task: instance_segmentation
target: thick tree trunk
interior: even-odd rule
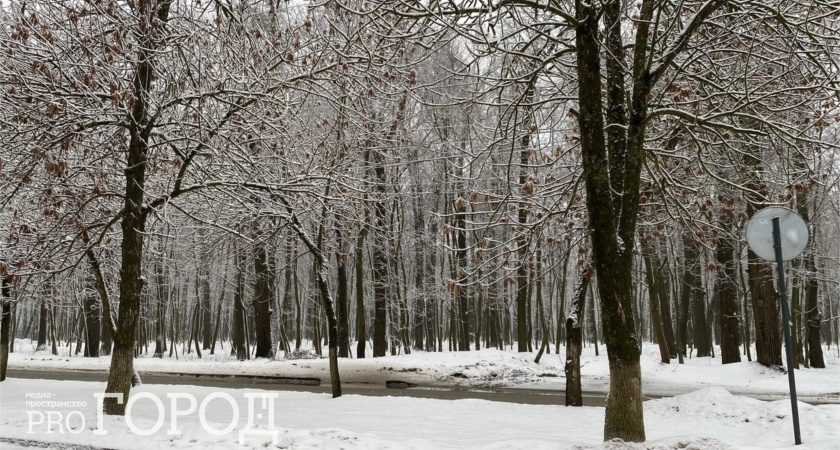
[[[100,349],[100,356],[107,356],[112,354],[113,342],[112,333],[110,327],[106,326],[102,328],[101,342]]]
[[[119,284],[120,298],[118,321],[114,334],[114,351],[111,361],[106,393],[122,394],[121,403],[115,398],[105,398],[104,413],[109,414],[124,415],[134,369],[133,364],[134,343],[140,312],[141,295],[144,283],[142,276],[142,262],[146,215],[148,211],[144,201],[146,170],[146,161],[152,129],[149,125],[148,103],[153,75],[154,45],[151,34],[161,34],[162,30],[152,32],[152,27],[167,22],[170,3],[152,4],[151,0],[137,3],[137,12],[140,18],[137,28],[140,42],[133,84],[133,105],[127,121],[130,138],[128,146],[125,174],[126,184],[121,226],[122,234],[120,280]]]
[[[101,326],[100,315],[101,306],[95,286],[95,282],[92,276],[87,276],[85,282],[85,288],[84,292],[85,296],[84,302],[85,318],[85,357],[99,357],[100,341],[100,330]]]
[[[373,233],[374,238],[373,245],[373,270],[372,274],[374,289],[373,355],[373,357],[384,357],[388,351],[387,332],[387,319],[389,298],[388,293],[389,274],[388,251],[389,237],[384,233],[387,228],[386,188],[385,157],[381,151],[372,150],[374,164],[375,180],[374,220]]]
[[[807,331],[807,343],[808,351],[807,356],[811,368],[826,368],[821,343],[821,338],[820,334],[821,330],[822,316],[818,307],[818,284],[813,252],[809,252],[805,257],[805,267],[806,273],[805,284],[806,310],[808,322]]]
[[[566,361],[564,370],[566,378],[565,406],[583,406],[580,372],[580,358],[582,347],[582,322],[588,285],[594,272],[592,266],[587,263],[582,266],[578,279],[578,285],[573,296],[569,315],[566,321]]]
[[[517,327],[517,352],[529,352],[528,305],[528,280],[527,271],[528,257],[526,231],[528,212],[524,197],[529,196],[526,192],[527,175],[526,168],[528,164],[530,149],[530,135],[527,128],[531,121],[530,111],[525,114],[523,135],[520,139],[519,172],[519,184],[522,190],[522,199],[517,206],[517,222],[519,226],[516,240],[519,262],[516,275],[517,288],[516,301]],[[533,78],[525,97],[533,99]]]
[[[657,265],[658,267],[657,274],[659,294],[658,298],[660,304],[659,313],[668,352],[671,358],[677,358],[677,346],[671,311],[671,297],[670,276],[668,268],[667,258],[664,260],[658,260]]]
[[[271,330],[271,308],[273,291],[272,293],[270,287],[273,284],[270,278],[273,277],[273,268],[269,267],[267,253],[264,246],[260,245],[255,249],[254,267],[255,271],[254,294],[253,306],[254,316],[254,323],[256,338],[256,352],[255,357],[260,358],[274,358],[274,348]]]
[[[749,248],[747,262],[748,284],[752,301],[757,360],[760,364],[781,366],[782,362],[781,349],[782,344],[781,327],[776,289],[773,280],[773,268],[772,264],[761,259]],[[752,217],[756,212],[766,206],[763,199],[770,197],[765,185],[761,183],[765,169],[762,167],[758,149],[751,147],[743,155],[745,164],[752,169],[748,172],[754,176],[746,182],[747,188],[759,193],[761,198],[746,193],[747,206],[746,211],[748,217]]]
[[[736,300],[736,274],[737,266],[734,257],[734,250],[730,236],[724,236],[718,242],[715,253],[717,262],[720,266],[716,287],[718,303],[718,315],[721,331],[720,340],[722,364],[741,362],[739,347],[739,310]],[[724,230],[729,230],[728,224],[723,224]]]
[[[0,289],[0,301],[2,304],[2,312],[0,312],[0,382],[4,381],[6,377],[8,358],[10,349],[11,329],[12,325],[11,316],[11,304],[10,283],[9,276],[4,274],[2,277]]]
[[[643,146],[648,97],[653,81],[646,68],[648,27],[652,14],[652,5],[644,4],[638,27],[633,66],[633,89],[630,107],[625,104],[626,94],[624,83],[625,47],[620,34],[620,6],[618,1],[606,2],[602,10],[590,3],[579,0],[575,3],[577,24],[575,47],[579,90],[578,115],[587,208],[592,239],[594,267],[597,275],[602,321],[610,368],[610,388],[605,415],[604,440],[617,438],[634,442],[645,441],[641,386],[640,343],[635,329],[632,274],[633,252],[640,199],[640,176],[645,154]],[[608,108],[604,108],[602,97],[601,37],[599,19],[602,12],[606,29],[607,79]],[[609,128],[603,121],[606,113],[609,121]],[[610,133],[609,140],[605,136],[605,129]]]
[[[691,302],[692,316],[692,327],[697,357],[707,357],[712,356],[712,345],[711,326],[707,317],[707,308],[706,291],[702,288],[701,273],[701,268],[699,263],[692,267],[698,287],[694,289],[694,295]]]
[[[153,357],[163,358],[166,348],[166,331],[165,327],[166,317],[166,305],[168,302],[168,291],[164,274],[163,266],[159,260],[155,265],[155,282],[157,294],[155,313],[156,314],[154,326],[155,326],[155,347]]]
[[[356,331],[357,347],[356,356],[359,360],[365,358],[367,341],[366,318],[364,303],[364,264],[363,260],[364,248],[364,240],[367,228],[363,228],[357,237],[354,256],[355,272],[356,320]]]
[[[803,315],[807,318],[807,334],[805,338],[807,342],[807,364],[813,368],[826,368],[821,344],[820,327],[822,319],[818,304],[818,275],[815,264],[814,251],[808,249],[803,258],[803,286],[805,301],[805,310]],[[812,188],[807,184],[797,188],[796,194],[797,212],[806,223],[810,223],[810,213],[808,205],[808,191]],[[815,244],[816,238],[815,227],[811,226],[811,248],[816,248]],[[806,171],[805,163],[797,158],[797,166],[802,172]]]
[[[768,262],[762,260],[749,249],[748,254],[748,264],[749,286],[752,296],[754,327],[756,338],[756,354],[757,362],[766,365],[782,366],[781,347],[780,322],[772,273],[772,268]]]
[[[454,282],[457,288],[455,293],[455,297],[458,304],[456,323],[457,330],[455,335],[458,341],[460,351],[470,351],[470,333],[469,316],[468,289],[466,277],[467,252],[466,241],[466,205],[464,199],[459,197],[455,202],[454,207],[454,239],[456,247],[455,257],[456,265],[456,270]]]

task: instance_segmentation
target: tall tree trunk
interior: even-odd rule
[[[654,261],[654,251],[650,242],[646,242],[644,246],[645,250],[643,256],[645,267],[645,273],[648,286],[649,300],[653,337],[659,348],[661,362],[666,364],[670,363],[669,353],[665,335],[663,330],[660,309],[661,302],[659,297],[661,292],[660,285],[661,281],[658,277],[659,272],[658,261]],[[651,239],[648,236],[643,239]]]
[[[690,313],[690,306],[692,299],[697,293],[699,281],[695,277],[694,266],[699,264],[699,254],[695,243],[691,233],[684,231],[682,234],[683,263],[682,270],[682,284],[680,292],[679,302],[677,306],[678,314],[677,331],[678,347],[678,351],[683,357],[687,357],[688,329],[688,321]]]
[[[565,318],[566,300],[566,291],[568,264],[570,259],[568,254],[561,258],[563,258],[560,275],[561,279],[559,285],[557,313],[557,327],[555,339],[555,346],[559,349],[561,340],[565,340],[565,327],[562,325],[565,323],[564,316]]]
[[[116,327],[113,331],[114,349],[105,393],[122,394],[122,403],[115,398],[106,398],[104,404],[105,414],[124,415],[134,369],[133,362],[133,348],[140,312],[141,295],[144,283],[142,276],[142,261],[146,219],[148,212],[144,199],[147,157],[152,128],[149,123],[148,105],[153,75],[153,58],[155,46],[152,35],[162,33],[151,29],[168,20],[169,3],[146,0],[137,3],[137,12],[140,19],[137,26],[140,42],[133,83],[133,106],[127,118],[129,137],[125,175],[126,181],[122,222],[122,234],[120,280],[119,284],[120,296],[119,312]]]
[[[751,295],[753,311],[754,327],[756,339],[756,356],[759,363],[766,365],[775,365],[780,366],[782,362],[781,350],[782,342],[777,295],[773,280],[773,268],[771,264],[759,258],[752,250],[748,248],[747,269],[749,280],[748,284]],[[765,185],[760,182],[763,178],[764,169],[761,164],[760,157],[756,148],[750,147],[743,157],[746,165],[752,170],[748,171],[752,176],[745,184],[750,190],[759,194],[758,199],[755,195],[745,194],[747,205],[746,211],[748,217],[752,217],[756,212],[765,206],[763,198],[769,197],[769,193]]]
[[[807,331],[807,345],[808,351],[807,356],[811,368],[826,368],[822,349],[820,331],[821,333],[822,316],[818,307],[818,284],[813,252],[809,252],[805,257],[804,265],[806,273],[805,284],[806,310],[808,322]]]
[[[372,153],[374,164],[375,181],[374,218],[373,233],[374,239],[373,244],[373,270],[372,274],[374,289],[373,355],[373,357],[380,357],[385,356],[388,349],[387,334],[387,317],[389,300],[388,293],[389,274],[388,247],[389,238],[386,234],[387,227],[386,186],[387,181],[384,164],[386,159],[382,152],[374,149]]]
[[[216,315],[215,313],[216,318],[211,339],[210,356],[214,354],[216,342],[218,338],[221,319],[222,306],[224,302],[224,289],[222,289],[221,295],[217,306]]]
[[[772,267],[766,262],[760,259],[752,250],[748,250],[748,264],[749,286],[752,296],[753,315],[756,338],[756,357],[758,362],[765,365],[774,365],[778,366],[782,365],[781,350],[780,322],[772,273]]]
[[[610,388],[605,415],[604,440],[616,438],[636,442],[645,441],[641,385],[640,344],[636,331],[633,309],[632,284],[633,252],[640,200],[640,177],[645,155],[643,147],[649,95],[655,80],[648,67],[648,32],[654,9],[650,2],[643,2],[634,48],[632,95],[628,99],[625,87],[625,46],[621,38],[621,15],[620,2],[611,0],[601,6],[579,0],[574,3],[577,22],[575,30],[575,48],[579,90],[578,101],[580,109],[577,115],[580,134],[587,209],[592,240],[594,266],[598,280],[599,296],[610,370]],[[602,42],[605,46],[608,103],[605,109],[602,99],[602,65],[600,53]],[[607,38],[602,41],[599,20],[602,14]]]
[[[92,273],[85,277],[85,278],[84,300],[85,320],[85,356],[90,357],[99,357],[100,341],[100,312],[101,306]]]
[[[46,349],[48,328],[48,323],[49,309],[47,301],[45,297],[41,302],[39,320],[36,351],[42,351]]]
[[[520,140],[519,165],[519,177],[518,181],[522,192],[522,198],[517,206],[517,222],[520,228],[517,232],[516,243],[518,250],[519,263],[516,276],[517,288],[516,303],[517,325],[517,352],[528,352],[530,343],[528,325],[528,296],[529,292],[527,271],[528,259],[528,242],[526,238],[527,218],[529,213],[525,198],[530,196],[533,192],[533,185],[528,183],[526,169],[531,151],[530,146],[530,127],[532,120],[530,108],[526,108],[525,117],[523,118],[522,133]],[[535,79],[531,78],[525,95],[527,103],[533,101]]]
[[[320,247],[311,240],[289,204],[280,198],[289,214],[289,222],[293,230],[313,256],[316,282],[328,324],[329,369],[330,373],[332,394],[333,398],[340,397],[342,393],[338,362],[338,323],[333,301],[327,284],[328,270],[325,257]]]
[[[244,271],[245,258],[242,249],[237,249],[236,254],[236,263],[237,269],[235,292],[234,291],[233,304],[231,333],[232,343],[231,354],[237,357],[241,361],[249,358],[246,346],[246,309],[244,303],[244,292],[245,288]]]
[[[425,273],[427,267],[425,262],[426,254],[425,230],[421,196],[419,190],[421,179],[416,163],[410,167],[414,176],[412,210],[414,221],[414,258],[415,262],[414,301],[412,306],[413,336],[413,348],[422,351],[425,347],[425,330],[427,326],[428,315],[427,308],[427,293],[424,285]],[[415,153],[415,159],[419,158]]]
[[[255,250],[254,266],[255,270],[254,298],[253,302],[254,320],[254,327],[256,338],[256,352],[255,357],[260,358],[274,358],[274,348],[271,330],[271,306],[273,293],[270,288],[273,284],[271,280],[273,276],[273,268],[269,267],[267,252],[264,245],[258,245]]]
[[[161,359],[166,351],[166,331],[165,327],[166,319],[166,306],[168,302],[168,289],[161,260],[164,254],[161,250],[161,257],[155,262],[155,282],[157,294],[155,325],[155,347],[153,356]],[[163,244],[160,249],[163,250]]]
[[[816,268],[814,250],[808,250],[803,256],[805,307],[805,315],[807,319],[807,352],[808,364],[813,368],[826,368],[822,350],[820,331],[822,319],[818,304],[818,274]],[[796,196],[797,212],[806,223],[810,223],[809,200],[808,192],[812,189],[810,184],[797,185]],[[811,249],[816,248],[816,227],[811,226]],[[797,168],[806,173],[805,164],[801,159],[797,159]]]
[[[573,295],[569,315],[566,320],[566,361],[564,369],[566,378],[565,401],[565,406],[583,406],[583,399],[581,386],[580,365],[580,358],[582,347],[582,327],[587,289],[594,270],[590,264],[583,262],[578,278],[578,284]]]
[[[12,325],[11,316],[11,309],[10,276],[4,273],[2,277],[0,289],[0,302],[2,302],[2,312],[0,312],[0,382],[4,381],[6,377],[8,358],[10,347],[11,329]]]
[[[113,343],[112,332],[112,328],[107,326],[103,326],[101,333],[101,339],[100,350],[99,352],[100,356],[108,356],[112,354]],[[103,312],[104,315],[104,309]]]
[[[739,309],[737,305],[737,288],[736,279],[737,263],[735,259],[734,245],[733,241],[734,237],[730,235],[734,218],[733,211],[726,206],[719,214],[721,218],[719,226],[725,233],[718,240],[715,255],[719,266],[716,287],[716,295],[718,302],[718,320],[720,324],[720,343],[722,364],[741,362],[739,347]],[[724,204],[731,200],[727,197],[721,195],[719,199]]]
[[[791,343],[794,369],[800,369],[800,364],[804,364],[808,368],[808,361],[805,360],[803,350],[804,343],[800,332],[802,324],[802,310],[801,306],[802,290],[803,278],[800,274],[801,270],[801,258],[795,258],[791,263],[791,268],[794,275],[789,299],[791,330]]]
[[[336,221],[336,240],[337,294],[336,299],[337,303],[338,323],[338,356],[344,358],[349,357],[350,339],[349,310],[349,292],[347,268],[347,256],[343,236],[343,228],[338,219]]]
[[[212,333],[212,312],[211,301],[210,278],[210,264],[208,251],[205,247],[205,255],[201,258],[200,277],[201,296],[200,299],[200,311],[201,315],[200,324],[200,334],[202,345],[202,349],[207,350],[211,347]]]
[[[456,271],[455,274],[456,278],[453,280],[456,284],[455,298],[457,302],[456,332],[455,336],[458,337],[459,351],[470,351],[470,345],[469,307],[466,274],[467,255],[466,232],[466,207],[465,200],[461,197],[455,200],[454,209],[454,234]]]
[[[677,357],[677,347],[671,311],[671,299],[670,276],[668,265],[667,256],[665,259],[658,262],[658,270],[656,275],[658,279],[659,297],[660,306],[659,310],[663,331],[669,355],[672,359]]]
[[[364,253],[364,240],[367,233],[367,228],[363,227],[356,239],[355,252],[354,256],[355,272],[356,320],[356,337],[357,341],[356,357],[360,359],[365,358],[367,341],[366,318],[364,303],[364,263],[363,259]]]
[[[712,345],[711,328],[707,315],[707,308],[706,291],[703,287],[702,272],[702,262],[699,251],[698,256],[697,263],[690,267],[690,271],[692,272],[693,294],[691,301],[692,317],[692,328],[697,357],[708,357],[712,355]]]

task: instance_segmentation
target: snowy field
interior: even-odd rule
[[[659,363],[656,346],[646,346],[643,358],[643,390],[648,395],[686,393],[670,398],[645,401],[646,444],[602,443],[603,407],[564,408],[562,393],[558,393],[558,406],[525,405],[478,400],[438,400],[402,397],[371,397],[347,395],[335,400],[324,394],[162,385],[144,385],[134,389],[127,417],[102,416],[100,429],[96,393],[104,392],[105,383],[8,379],[0,385],[0,450],[23,448],[24,440],[43,440],[118,449],[191,448],[222,449],[255,448],[409,449],[456,448],[530,449],[580,448],[613,449],[751,449],[755,448],[840,449],[840,371],[834,347],[825,354],[829,368],[796,370],[799,398],[834,403],[817,406],[799,402],[803,446],[794,446],[786,374],[751,362],[721,366],[719,358],[693,358],[684,365]],[[452,385],[492,387],[529,387],[558,390],[563,387],[562,360],[557,354],[544,355],[540,364],[533,363],[534,355],[484,349],[478,352],[429,354],[421,352],[405,356],[339,361],[344,383],[377,383],[395,379],[426,385]],[[236,361],[219,351],[214,357],[196,360],[194,354],[177,359],[138,358],[136,365],[143,372],[167,372],[299,376],[327,377],[326,359]],[[67,355],[67,348],[60,357],[33,351],[28,341],[18,341],[9,368],[48,368],[107,369],[109,358],[90,359]],[[588,346],[582,358],[584,390],[605,391],[609,379],[604,349],[597,358]],[[771,402],[746,398],[742,394],[777,397]]]

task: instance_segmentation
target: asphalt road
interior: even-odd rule
[[[448,400],[467,399],[480,399],[503,402],[542,405],[563,405],[566,400],[562,391],[511,388],[493,389],[409,386],[392,382],[390,387],[383,384],[358,384],[342,383],[343,394],[374,396],[399,396]],[[140,375],[144,384],[188,385],[237,389],[248,388],[272,390],[323,393],[331,393],[329,384],[319,384],[319,379],[253,376],[205,375],[141,372]],[[62,371],[17,369],[9,367],[7,371],[7,378],[85,381],[107,382],[107,371],[66,370]],[[605,406],[606,393],[586,392],[584,396],[584,406]]]

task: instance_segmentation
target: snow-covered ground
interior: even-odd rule
[[[412,354],[361,359],[341,359],[339,363],[341,378],[344,383],[366,383],[383,384],[387,381],[403,381],[424,386],[515,387],[561,390],[565,389],[565,350],[562,346],[560,354],[544,354],[539,364],[534,363],[535,354],[485,349],[480,351],[429,353],[416,351]],[[647,345],[642,348],[643,393],[654,396],[668,396],[713,386],[722,387],[735,394],[746,394],[770,399],[787,398],[789,390],[786,372],[763,366],[755,362],[721,365],[719,357],[690,358],[682,366],[673,359],[669,365],[660,363],[658,349],[655,345]],[[306,377],[318,377],[324,384],[329,382],[328,359],[262,359],[239,361],[230,356],[229,346],[225,345],[225,351],[217,347],[215,356],[205,351],[201,360],[194,353],[161,359],[145,356],[136,359],[135,366],[141,374],[150,372],[167,373]],[[59,357],[46,352],[36,352],[30,340],[16,340],[16,353],[10,354],[9,367],[36,369],[108,370],[111,357],[89,358],[71,356],[67,347],[59,348]],[[835,346],[825,351],[826,369],[803,369],[795,371],[798,396],[803,400],[840,402],[840,364]],[[605,349],[601,347],[599,356],[595,356],[593,346],[584,347],[581,359],[582,386],[585,391],[608,392],[608,365]]]
[[[646,444],[602,443],[603,407],[566,408],[559,393],[557,406],[523,405],[479,400],[438,400],[402,397],[371,397],[347,395],[335,400],[324,394],[160,385],[144,385],[132,390],[131,410],[126,417],[102,416],[102,425],[107,435],[98,434],[99,409],[94,394],[104,392],[104,383],[8,379],[0,385],[0,448],[19,448],[16,439],[45,440],[123,449],[186,448],[228,449],[243,448],[341,448],[348,449],[391,448],[474,448],[519,449],[564,448],[700,449],[761,448],[840,449],[840,368],[834,347],[826,355],[829,368],[796,370],[799,398],[824,400],[835,404],[814,406],[799,402],[803,446],[794,447],[786,374],[751,362],[721,366],[719,358],[693,358],[684,365],[659,363],[657,348],[646,345],[643,357],[643,387],[645,394],[689,393],[645,402]],[[540,364],[533,363],[534,355],[484,349],[480,352],[428,353],[340,362],[342,380],[351,383],[399,380],[425,385],[514,386],[559,389],[564,385],[562,358],[555,354],[544,355]],[[165,372],[328,377],[326,359],[234,361],[219,351],[215,357],[196,360],[194,354],[178,359],[138,358],[136,365],[141,372]],[[66,368],[107,370],[109,359],[68,356],[66,348],[60,357],[33,351],[28,341],[18,341],[9,363],[10,368]],[[582,358],[583,385],[586,390],[605,391],[609,379],[604,349],[597,358],[588,346]],[[732,394],[772,395],[783,399],[767,402]],[[190,398],[195,398],[195,410],[173,419],[175,410],[189,410]],[[161,427],[146,437],[137,432],[155,428],[159,419]],[[174,408],[167,394],[181,395]],[[212,431],[230,428],[218,437]],[[273,400],[262,400],[267,395],[277,395]],[[160,400],[161,413],[154,401]]]

